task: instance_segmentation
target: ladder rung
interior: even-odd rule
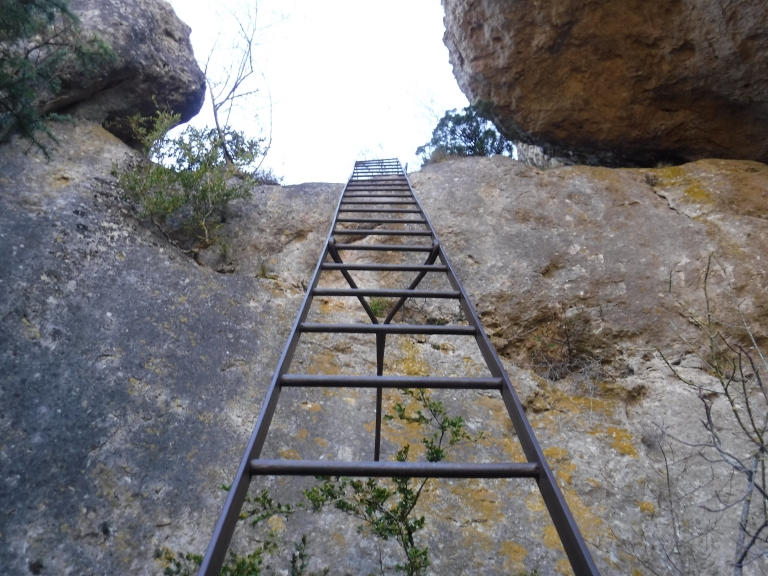
[[[336,223],[362,223],[385,224],[425,224],[426,220],[422,219],[386,218],[337,218]]]
[[[335,229],[331,234],[338,235],[371,236],[431,236],[432,232],[429,230],[405,230],[383,229],[349,229],[343,230]]]
[[[322,269],[327,270],[367,271],[434,271],[436,272],[447,271],[447,266],[443,265],[409,264],[365,264],[359,263],[341,264],[326,262],[322,264]]]
[[[391,205],[408,204],[416,204],[416,200],[398,200],[376,201],[342,200],[340,204],[372,205],[387,204]]]
[[[387,198],[410,198],[413,196],[410,194],[399,194],[388,193],[384,194],[344,194],[343,199],[354,198],[370,198],[374,199]]]
[[[339,212],[369,213],[419,213],[422,212],[418,209],[406,209],[384,208],[340,208]]]
[[[477,329],[473,326],[451,325],[422,325],[400,324],[341,324],[319,323],[301,323],[299,327],[301,332],[310,333],[346,333],[369,334],[405,334],[444,335],[476,335]]]
[[[388,181],[386,182],[373,182],[353,183],[346,186],[346,190],[353,190],[357,189],[366,190],[373,188],[379,188],[383,190],[411,190],[406,181],[402,181],[402,183],[395,181]]]
[[[535,478],[539,476],[539,466],[535,463],[508,463],[398,462],[368,461],[348,462],[321,460],[272,460],[252,459],[250,463],[250,475],[292,475],[325,476],[378,477],[458,478]]]
[[[462,296],[460,291],[437,290],[418,290],[396,289],[379,289],[347,288],[343,289],[325,288],[317,288],[312,291],[314,296],[335,297],[354,297],[365,296],[369,297],[396,298],[406,297],[419,298],[452,299],[458,299]]]
[[[456,377],[452,378],[432,377],[394,376],[364,376],[287,374],[282,376],[280,381],[283,386],[290,387],[379,388],[415,388],[438,389],[487,390],[501,390],[503,382],[502,378],[478,378]]]
[[[336,244],[336,250],[343,250],[370,251],[384,251],[407,252],[432,252],[432,246],[424,245],[423,246],[417,245],[378,244]]]

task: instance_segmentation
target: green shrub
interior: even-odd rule
[[[426,518],[417,511],[417,505],[428,479],[424,478],[371,478],[366,480],[341,477],[318,477],[319,483],[303,492],[304,499],[295,504],[278,503],[273,500],[265,488],[258,496],[245,499],[251,508],[243,511],[240,518],[257,525],[276,515],[289,516],[304,509],[319,512],[327,507],[332,507],[361,522],[357,529],[361,534],[367,533],[379,539],[397,541],[402,553],[402,561],[395,564],[395,570],[408,576],[424,576],[431,563],[428,546],[419,546],[419,534],[426,526]],[[446,460],[449,449],[463,442],[474,442],[485,437],[482,432],[473,436],[466,431],[464,419],[460,416],[450,416],[443,402],[435,400],[423,389],[402,389],[403,399],[413,401],[414,407],[408,407],[399,401],[394,404],[394,414],[384,415],[384,421],[391,423],[397,421],[421,425],[427,462],[439,462]],[[410,446],[406,443],[395,455],[398,462],[408,461]]]
[[[159,110],[152,118],[133,117],[128,120],[135,138],[142,146],[146,159],[129,168],[118,172],[119,184],[128,198],[138,206],[140,215],[148,217],[170,241],[169,231],[180,224],[195,245],[187,251],[196,256],[199,250],[210,246],[218,241],[217,232],[222,223],[222,211],[231,200],[251,198],[251,187],[264,182],[274,183],[276,179],[270,172],[265,176],[255,168],[262,155],[261,140],[247,138],[243,133],[227,128],[221,129],[188,127],[176,137],[168,137],[168,131],[178,123],[179,116]],[[173,226],[168,223],[173,218]]]
[[[385,317],[387,313],[393,305],[393,301],[389,299],[385,298],[379,298],[373,297],[369,299],[369,304],[376,317]]]
[[[0,143],[8,140],[16,133],[28,140],[48,157],[50,148],[41,140],[41,134],[55,140],[44,121],[48,119],[61,119],[66,117],[54,114],[41,117],[38,108],[39,97],[44,94],[56,94],[60,89],[62,71],[76,71],[87,77],[98,74],[104,64],[116,61],[117,57],[111,48],[96,35],[84,35],[78,29],[78,18],[68,9],[68,0],[0,0]]]

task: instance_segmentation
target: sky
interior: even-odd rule
[[[443,40],[443,13],[440,0],[259,0],[256,13],[257,33],[254,54],[257,71],[246,90],[259,90],[232,115],[231,126],[252,136],[268,136],[271,116],[272,144],[264,163],[288,184],[307,182],[345,182],[349,177],[355,160],[396,157],[412,171],[420,165],[415,149],[430,140],[433,127],[446,110],[467,106],[467,100],[456,84]],[[233,58],[228,46],[235,36],[236,24],[232,12],[247,20],[248,3],[232,1],[169,0],[179,17],[192,28],[191,39],[197,60],[204,63],[215,46],[209,67],[212,74],[221,72]],[[202,112],[189,123],[198,126],[213,125],[210,103],[207,99]]]

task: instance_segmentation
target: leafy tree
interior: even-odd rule
[[[466,107],[460,112],[454,109],[446,112],[433,131],[431,140],[416,150],[416,154],[420,155],[424,164],[431,163],[448,156],[466,157],[471,156],[488,156],[506,153],[511,153],[513,144],[499,133],[491,121],[483,117],[480,106],[476,105]]]
[[[60,90],[62,70],[78,71],[87,77],[98,73],[104,64],[117,60],[115,53],[96,35],[87,36],[78,31],[78,19],[69,9],[67,0],[0,0],[0,142],[6,141],[14,134],[21,134],[48,157],[49,151],[40,138],[41,133],[56,141],[44,122],[45,119],[63,119],[60,115],[51,114],[41,117],[37,106],[40,96],[46,93],[55,94]]]

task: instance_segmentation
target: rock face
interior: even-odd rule
[[[28,566],[39,560],[46,574],[152,574],[162,572],[153,558],[154,550],[169,536],[180,550],[204,548],[209,525],[219,506],[220,486],[242,449],[265,389],[252,383],[270,377],[303,294],[301,287],[248,274],[227,276],[199,266],[138,225],[115,196],[110,173],[113,162],[124,164],[132,155],[126,146],[98,125],[54,126],[61,144],[52,161],[25,153],[23,142],[0,148],[0,219],[3,226],[0,286],[0,460],[2,527],[0,561],[5,575],[28,575]],[[257,252],[256,266],[271,259],[291,261],[291,277],[308,277],[315,266],[295,257],[295,238],[308,239],[316,249],[327,230],[340,185],[319,185],[308,190],[275,188],[261,194],[249,214],[252,223],[275,218],[282,229],[269,229],[267,244],[246,246],[245,253]],[[289,222],[286,215],[310,206],[311,212]]]
[[[764,276],[762,256],[768,250],[766,220],[768,212],[767,167],[761,163],[709,160],[663,169],[614,169],[580,166],[541,171],[501,157],[433,165],[412,177],[413,184],[469,287],[477,285],[477,308],[498,350],[522,363],[529,354],[537,327],[570,308],[588,315],[597,339],[589,345],[603,358],[613,360],[630,349],[672,348],[680,339],[667,323],[680,309],[669,289],[682,301],[701,302],[701,279],[709,254],[715,252],[734,266],[731,283],[738,295],[758,294],[755,278]],[[768,301],[752,295],[746,302],[761,338],[768,338]]]
[[[125,141],[130,140],[130,133],[120,121],[133,114],[152,115],[159,105],[181,115],[181,121],[186,122],[198,113],[203,104],[205,95],[205,78],[195,59],[189,37],[191,29],[176,16],[171,6],[163,0],[73,0],[69,6],[81,20],[81,30],[87,34],[97,34],[116,51],[119,60],[97,77],[88,77],[74,73],[62,78],[62,89],[55,97],[43,103],[44,112],[65,111],[73,112],[76,116],[100,123],[108,121],[108,129]]]
[[[573,162],[603,165],[651,166],[660,161],[688,161],[712,157],[768,161],[768,81],[763,72],[768,64],[768,5],[758,0],[702,2],[688,0],[608,2],[552,1],[445,0],[445,39],[458,83],[471,102],[488,101],[499,128],[508,138],[543,147],[547,155],[568,158]]]
[[[231,480],[314,267],[342,185],[326,184],[258,188],[253,200],[233,203],[222,230],[233,274],[220,274],[194,263],[134,218],[117,196],[109,170],[130,157],[128,148],[97,125],[57,126],[62,146],[51,162],[25,153],[22,142],[0,147],[0,460],[0,564],[9,575],[25,575],[42,564],[42,574],[162,574],[162,548],[183,552],[203,552],[226,494],[218,487]],[[657,345],[685,376],[711,387],[712,381],[693,354],[693,332],[671,294],[700,309],[702,276],[710,251],[716,250],[760,344],[767,343],[768,308],[763,260],[768,250],[768,167],[753,162],[707,161],[658,170],[615,170],[581,167],[540,171],[504,157],[444,161],[412,176],[413,184],[508,370],[603,575],[671,570],[660,545],[671,551],[676,531],[689,530],[670,560],[693,571],[716,574],[728,571],[738,510],[715,516],[703,509],[729,481],[722,468],[711,482],[711,467],[657,429],[691,442],[702,440],[701,408],[695,392],[676,381],[656,351]],[[567,573],[566,562],[540,500],[527,480],[508,481],[430,481],[419,506],[428,524],[419,541],[429,545],[435,574],[472,573]],[[263,455],[284,458],[371,458],[374,397],[366,391],[285,389]],[[287,568],[293,541],[308,533],[313,570],[330,565],[336,574],[368,574],[401,560],[392,541],[380,547],[356,532],[357,523],[338,512],[302,514],[268,524],[281,535],[283,553],[269,561],[278,568]],[[472,341],[458,337],[402,337],[388,339],[385,370],[391,374],[482,375],[482,363]],[[452,457],[491,461],[523,458],[497,393],[442,394],[452,413],[464,415],[470,432],[486,431],[479,443],[459,446]],[[376,364],[372,341],[361,335],[341,341],[320,335],[298,346],[295,369],[318,373],[371,374]],[[567,328],[577,349],[589,352],[592,363],[556,375],[547,370],[549,343],[559,348]],[[363,322],[356,303],[319,297],[308,321]],[[388,458],[407,441],[416,456],[423,454],[418,428],[393,421],[384,427],[383,453]],[[405,311],[404,321],[454,322],[453,313],[430,302],[416,302]],[[314,481],[274,478],[255,482],[285,503]],[[713,399],[723,441],[738,454],[743,450],[723,399]],[[727,312],[728,292],[724,276],[713,273],[710,290],[718,314]],[[243,525],[234,542],[239,553],[252,549],[265,532]],[[751,576],[768,570],[764,558],[744,571]],[[322,285],[343,287],[343,279],[327,272]],[[202,259],[218,267],[219,252],[209,251]],[[391,392],[383,402],[389,412],[400,395]],[[383,275],[377,279],[395,285],[403,279]]]

